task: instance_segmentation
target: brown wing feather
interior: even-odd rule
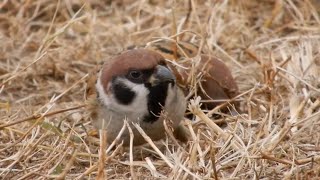
[[[200,95],[203,99],[207,100],[214,99],[212,100],[230,99],[238,95],[238,87],[229,69],[226,65],[226,64],[219,60],[219,59],[212,57],[203,55],[201,58],[201,63],[204,68],[201,70],[204,74],[202,79],[201,84],[205,92],[200,93]],[[210,103],[206,103],[207,107],[207,108],[211,109],[218,105],[222,103],[223,102],[214,102]]]

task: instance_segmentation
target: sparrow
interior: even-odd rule
[[[184,87],[184,93],[189,94],[196,87],[195,93],[191,98],[195,96],[200,96],[203,101],[203,108],[210,110],[235,97],[239,94],[239,88],[228,66],[221,60],[213,56],[207,55],[200,51],[198,46],[192,43],[184,41],[175,42],[170,40],[164,39],[157,41],[146,44],[146,49],[148,49],[159,53],[166,58],[177,63],[182,66],[176,66],[172,63],[170,66],[175,74],[181,87]],[[227,106],[220,109],[223,112],[228,112]],[[239,105],[239,102],[232,102],[236,109]]]
[[[186,101],[184,93],[178,85],[174,73],[168,68],[167,63],[162,55],[154,51],[143,49],[128,50],[105,61],[101,68],[97,73],[94,88],[88,89],[88,104],[93,125],[98,129],[105,129],[107,134],[107,142],[110,144],[117,136],[123,126],[126,119],[133,132],[134,137],[133,144],[136,146],[146,143],[144,139],[131,123],[137,123],[152,140],[156,141],[165,137],[165,132],[164,121],[169,119],[171,128],[178,133],[186,110]],[[128,129],[122,133],[121,140],[124,146],[129,146],[130,140],[130,135]],[[181,134],[177,134],[177,137],[181,137]]]

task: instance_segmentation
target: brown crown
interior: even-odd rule
[[[101,82],[105,90],[107,91],[107,86],[109,82],[113,77],[127,74],[129,70],[134,69],[150,69],[154,67],[160,63],[160,62],[165,63],[163,56],[156,52],[144,49],[136,49],[132,50],[126,51],[125,52],[110,59],[105,62],[102,68],[101,77]]]

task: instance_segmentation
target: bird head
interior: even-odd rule
[[[159,54],[150,50],[140,49],[136,49],[127,51],[107,61],[106,61],[98,75],[97,84],[96,82],[97,97],[102,105],[109,110],[126,116],[130,120],[134,120],[139,119],[140,121],[152,123],[156,121],[159,117],[161,112],[166,105],[169,104],[176,99],[178,88],[176,85],[176,78],[169,68],[167,67],[165,59]],[[181,96],[182,92],[178,95]]]

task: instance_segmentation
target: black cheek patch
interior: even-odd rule
[[[143,121],[151,123],[157,121],[165,104],[166,96],[167,98],[168,83],[162,83],[158,85],[153,87],[151,86],[146,86],[149,90],[150,92],[148,96],[148,103],[147,103],[149,114],[145,116],[144,115]]]
[[[133,91],[124,84],[123,84],[120,82],[113,82],[112,88],[116,99],[118,102],[124,105],[128,105],[134,100],[135,96],[136,96],[134,91]]]

